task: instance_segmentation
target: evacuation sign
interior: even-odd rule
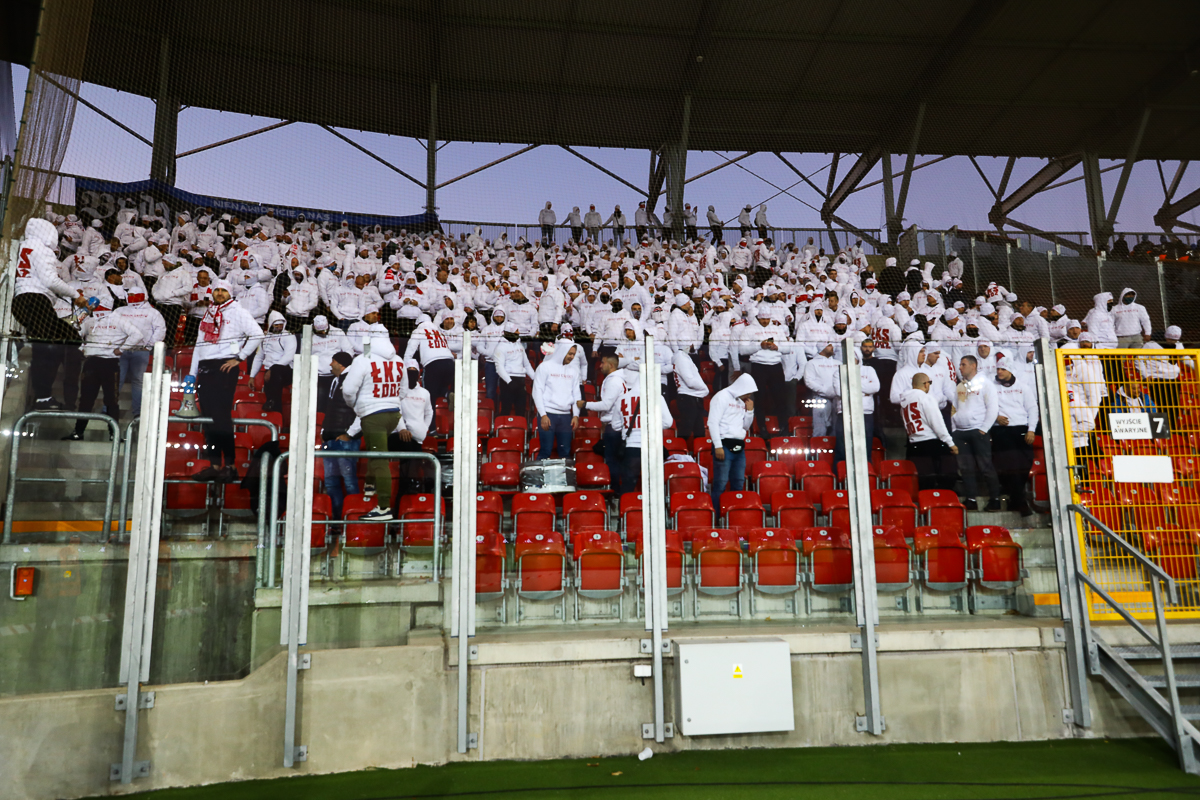
[[[1132,413],[1120,413],[1110,414],[1108,418],[1112,438],[1116,440],[1138,440],[1151,439],[1153,434],[1151,429],[1150,416],[1144,412],[1136,412]]]

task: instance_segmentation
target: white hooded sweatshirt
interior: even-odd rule
[[[725,440],[745,440],[747,430],[754,420],[754,412],[746,410],[742,396],[758,392],[757,384],[749,374],[743,374],[728,387],[716,393],[711,399],[707,421],[707,426],[710,438],[716,443]]]
[[[579,381],[579,373],[576,365],[563,363],[568,353],[575,348],[575,358],[583,356],[582,347],[565,340],[560,340],[551,354],[544,359],[535,372],[532,394],[535,406],[540,417],[550,414],[571,414],[578,417],[577,402],[582,399]]]

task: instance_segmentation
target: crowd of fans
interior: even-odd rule
[[[1088,348],[1179,346],[1179,328],[1167,328],[1156,341],[1149,316],[1132,289],[1096,295],[1093,307],[1073,317],[1063,305],[1044,307],[993,282],[977,297],[962,286],[963,262],[952,252],[946,264],[866,257],[860,241],[829,255],[811,243],[777,248],[767,236],[766,207],[742,209],[736,237],[727,242],[721,220],[710,205],[703,237],[697,227],[697,208],[684,206],[681,243],[671,239],[675,219],[637,208],[630,238],[619,206],[606,220],[594,209],[569,213],[570,243],[550,244],[557,216],[548,202],[539,217],[544,241],[484,240],[479,231],[460,237],[278,218],[271,211],[251,221],[203,209],[166,219],[121,211],[113,228],[71,217],[29,220],[21,246],[13,311],[33,342],[32,391],[36,408],[90,411],[101,393],[106,413],[117,418],[120,386],[133,383],[133,412],[140,407],[140,381],[154,343],[192,350],[187,372],[195,382],[213,464],[196,479],[236,481],[232,409],[239,374],[264,375],[268,409],[281,410],[301,327],[311,324],[320,367],[319,394],[326,448],[351,450],[418,449],[429,434],[435,404],[451,397],[454,358],[463,357],[463,331],[472,331],[469,357],[481,359],[486,389],[499,415],[530,416],[539,430],[539,458],[568,453],[581,414],[597,414],[603,424],[604,455],[618,493],[640,484],[640,370],[649,334],[663,375],[663,421],[681,436],[713,439],[713,496],[745,484],[745,437],[798,413],[812,414],[814,436],[836,436],[842,457],[841,342],[851,341],[862,378],[865,436],[903,427],[924,488],[960,488],[969,509],[981,495],[993,511],[1007,494],[1010,507],[1028,514],[1023,488],[1040,419],[1031,369],[1038,337],[1071,349],[1075,431],[1086,428],[1098,363]],[[1138,359],[1139,368],[1156,387],[1179,376],[1180,365],[1165,354]],[[391,519],[394,505],[385,462],[372,462],[378,508],[366,519]],[[332,465],[325,474],[333,496],[356,490],[354,470]],[[53,397],[61,374],[65,404]],[[80,420],[70,438],[81,438],[87,421]]]

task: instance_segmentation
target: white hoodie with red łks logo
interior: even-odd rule
[[[362,419],[374,414],[390,411],[399,411],[400,399],[407,377],[403,361],[397,358],[386,358],[379,356],[360,356],[356,358],[344,373],[342,388],[344,399],[354,410],[358,417]]]

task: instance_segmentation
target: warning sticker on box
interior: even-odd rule
[[[733,673],[732,677],[735,679],[740,679],[744,677],[744,673],[742,665],[738,664],[733,664]]]
[[[1153,435],[1149,415],[1143,411],[1133,413],[1114,413],[1109,415],[1110,432],[1113,439],[1120,440],[1132,440],[1151,439]]]

